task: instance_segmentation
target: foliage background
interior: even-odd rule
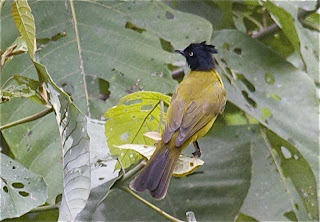
[[[119,189],[113,189],[98,209],[95,196],[106,194],[118,172],[113,173],[115,162],[111,157],[103,133],[104,113],[118,102],[121,97],[134,92],[150,90],[170,94],[182,76],[174,70],[188,72],[184,59],[173,53],[174,49],[186,47],[191,42],[206,41],[215,45],[220,52],[217,56],[218,70],[224,81],[228,94],[228,103],[226,109],[208,135],[199,141],[205,163],[196,173],[185,178],[172,180],[167,199],[160,202],[153,201],[146,193],[141,196],[180,219],[184,219],[186,210],[194,211],[198,220],[261,220],[318,220],[319,168],[319,15],[317,1],[167,1],[163,2],[135,1],[28,1],[35,21],[37,51],[34,58],[46,67],[54,82],[67,93],[51,104],[67,108],[60,113],[58,108],[52,113],[32,122],[1,130],[1,152],[13,159],[14,167],[19,166],[25,171],[24,180],[20,178],[10,178],[4,173],[13,168],[12,163],[6,164],[5,157],[1,157],[1,212],[5,212],[4,203],[13,205],[14,213],[2,214],[3,218],[15,217],[19,220],[58,220],[56,205],[67,188],[63,183],[63,164],[73,161],[70,157],[63,155],[67,139],[59,136],[65,126],[55,120],[65,115],[78,116],[84,114],[90,117],[84,130],[70,130],[70,135],[74,137],[86,134],[93,146],[87,149],[91,160],[85,167],[91,167],[91,185],[85,185],[90,192],[89,201],[83,196],[86,211],[78,212],[76,216],[92,220],[163,220],[163,218]],[[44,106],[18,87],[24,84],[29,91],[38,94],[29,80],[25,82],[9,83],[14,90],[11,100],[1,104],[1,126],[43,110]],[[37,73],[30,52],[14,56],[1,67],[1,88],[4,93],[7,86],[3,84],[14,74],[37,80],[39,75],[46,76],[45,72]],[[12,17],[12,1],[1,1],[1,48],[4,52],[20,35]],[[35,201],[22,195],[34,190],[42,195]],[[130,130],[124,128],[122,133],[128,133],[128,142],[131,138]],[[39,181],[27,185],[32,179],[40,177]],[[66,208],[60,207],[61,220]],[[73,205],[64,198],[67,208]],[[46,84],[55,87],[47,78]],[[32,209],[37,211],[21,216]],[[36,208],[45,203],[49,207]],[[77,118],[72,123],[80,122]]]

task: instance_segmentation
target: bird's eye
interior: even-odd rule
[[[189,56],[193,56],[193,52],[191,52],[193,51],[189,52]]]

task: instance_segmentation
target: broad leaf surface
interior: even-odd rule
[[[59,220],[66,221],[73,221],[77,215],[85,206],[89,195],[91,184],[90,149],[90,139],[87,130],[87,117],[76,107],[67,94],[55,85],[44,66],[40,63],[34,62],[36,68],[39,76],[43,80],[46,85],[46,89],[50,95],[49,98],[50,103],[53,107],[56,115],[56,119],[59,129],[62,147],[63,185],[62,201],[59,210]]]
[[[251,184],[248,195],[240,211],[260,221],[270,220],[285,221],[296,220],[303,221],[314,220],[318,218],[317,211],[318,204],[316,194],[317,192],[315,178],[310,168],[296,149],[287,142],[276,136],[275,134],[268,132],[268,138],[260,135],[255,135],[252,140],[253,151],[252,149],[253,169]]]
[[[27,169],[18,162],[1,153],[1,185],[0,194],[1,198],[0,219],[18,217],[28,212],[34,208],[44,204],[46,202],[48,195],[47,187],[43,179],[40,175],[34,173]]]
[[[166,199],[159,201],[153,200],[148,193],[141,193],[142,197],[153,203],[170,214],[175,215],[181,220],[185,220],[185,215],[186,211],[192,210],[195,214],[198,221],[222,221],[220,220],[232,221],[239,210],[250,186],[251,170],[251,158],[250,153],[252,137],[257,133],[250,131],[247,126],[233,126],[229,127],[217,128],[210,131],[208,135],[199,140],[199,144],[202,150],[202,154],[201,158],[204,162],[204,165],[198,168],[195,173],[183,178],[172,178]],[[163,221],[163,218],[140,202],[132,199],[132,204],[127,204],[129,195],[115,189],[106,200],[101,208],[103,215],[101,213],[96,215],[95,220],[117,220],[128,221],[136,220],[148,221],[152,220]],[[190,156],[193,150],[186,150],[185,154]],[[133,213],[123,214],[124,210]]]
[[[224,68],[226,72],[219,70],[224,77],[224,81],[228,94],[228,100],[249,114],[256,118],[259,122],[296,147],[310,165],[316,178],[318,178],[319,172],[318,164],[319,158],[318,140],[319,130],[317,121],[319,116],[318,111],[319,104],[316,95],[316,91],[313,83],[306,73],[296,68],[256,40],[252,39],[237,31],[218,31],[213,41],[219,50],[219,57],[224,60],[227,66],[223,63]]]
[[[168,65],[182,58],[172,53],[169,41],[174,48],[181,48],[187,45],[191,41],[201,41],[210,38],[212,30],[210,23],[199,17],[173,10],[158,2],[126,2],[104,1],[99,3],[94,1],[74,1],[74,14],[72,14],[69,2],[55,1],[28,1],[35,19],[37,31],[37,56],[47,68],[54,81],[72,96],[74,103],[85,113],[99,119],[108,109],[116,104],[120,98],[128,93],[144,89],[154,90],[166,93],[172,92],[176,83],[169,74]],[[53,204],[58,194],[62,192],[61,147],[59,133],[54,116],[50,114],[36,121],[11,128],[2,132],[14,155],[23,165],[43,176],[48,186],[49,192],[48,203]],[[44,110],[41,105],[28,100],[17,98],[1,106],[1,125],[8,123]],[[1,78],[3,84],[12,74],[20,74],[28,78],[37,79],[37,75],[28,54],[16,56],[3,67]],[[7,30],[1,32],[1,49],[6,49],[19,35],[11,14],[11,4],[4,4],[1,13],[1,30]],[[151,21],[145,11],[156,18]],[[78,33],[74,32],[77,26]],[[191,37],[188,33],[194,33]],[[83,70],[79,68],[81,63]],[[81,49],[81,58],[79,53]]]
[[[119,171],[114,171],[114,167],[117,162],[111,155],[106,139],[104,132],[104,123],[91,119],[89,119],[87,127],[89,138],[90,136],[90,144],[91,148],[90,152],[91,174],[91,184],[90,193],[88,199],[84,208],[76,217],[75,221],[91,221],[95,214],[102,200],[108,196],[110,187],[111,187],[118,176]]]
[[[264,4],[273,17],[277,24],[281,26],[284,33],[288,39],[294,47],[300,54],[303,60],[306,71],[315,83],[319,83],[319,32],[314,31],[303,27],[299,21],[299,17],[298,13],[300,8],[307,7],[307,10],[314,10],[316,2],[309,1],[306,5],[292,4],[287,4],[283,2],[271,1],[266,1]]]
[[[136,152],[132,150],[122,150],[114,146],[116,145],[129,144],[135,144],[154,145],[154,141],[151,139],[143,135],[144,134],[151,131],[155,131],[162,132],[164,126],[165,114],[165,107],[170,103],[171,97],[155,92],[137,92],[124,97],[119,101],[118,105],[109,110],[105,115],[107,120],[106,125],[106,135],[108,139],[108,143],[112,154],[117,156],[124,168],[127,168],[141,159],[141,156]],[[163,114],[161,120],[161,112]],[[163,108],[161,105],[163,102]],[[117,168],[119,168],[118,164]]]

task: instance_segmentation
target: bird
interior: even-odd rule
[[[192,43],[183,50],[174,50],[178,53],[185,57],[191,71],[181,82],[176,88],[167,111],[165,126],[161,136],[161,140],[157,142],[155,151],[144,167],[139,173],[137,177],[130,181],[129,188],[137,192],[141,192],[148,190],[153,198],[160,200],[166,196],[169,185],[175,165],[181,153],[189,144],[194,143],[195,151],[193,154],[195,158],[200,157],[201,151],[197,141],[209,131],[218,115],[223,112],[226,102],[226,92],[223,82],[216,69],[216,63],[212,55],[218,53],[217,49],[212,45],[207,45],[205,41],[200,43]]]

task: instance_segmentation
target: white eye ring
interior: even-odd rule
[[[189,52],[189,56],[193,56],[193,52],[191,52],[193,51]]]

